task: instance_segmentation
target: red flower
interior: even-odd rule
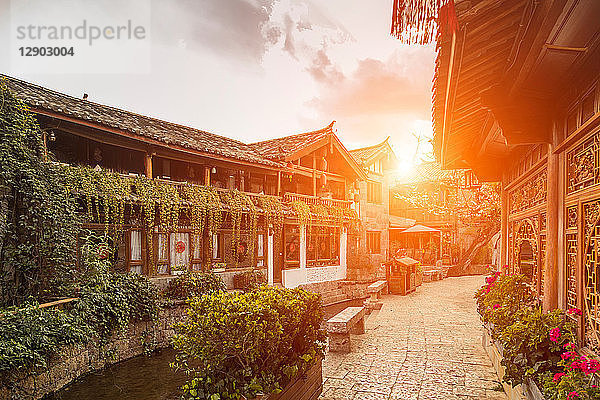
[[[575,350],[576,347],[574,343],[570,342],[568,343],[567,343],[562,347],[566,348],[564,349]]]
[[[501,307],[500,304],[494,304],[493,308],[496,309]]]
[[[553,378],[553,382],[556,383],[560,382],[560,381],[564,375],[567,375],[564,373],[556,373]]]
[[[572,314],[580,316],[582,315],[582,310],[578,308],[569,308],[567,311],[568,314]]]
[[[576,398],[579,398],[579,393],[575,391],[573,391],[569,393],[567,397],[567,400],[572,400]]]
[[[576,356],[578,354],[574,353],[576,352],[570,351],[562,354],[561,357],[563,360],[567,360]]]
[[[559,337],[560,337],[560,328],[556,327],[557,328],[553,328],[550,332],[550,340],[554,342],[557,342]]]

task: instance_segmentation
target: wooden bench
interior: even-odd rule
[[[369,295],[369,297],[365,303],[365,308],[366,306],[369,312],[375,309],[380,310],[383,304],[380,299],[382,294],[387,288],[387,281],[376,281],[367,287],[367,292]]]
[[[366,312],[365,307],[348,307],[331,318],[326,323],[326,328],[329,338],[329,351],[334,352],[344,352],[346,353],[351,351],[350,342],[350,333],[357,334],[365,334],[365,327],[364,320]]]

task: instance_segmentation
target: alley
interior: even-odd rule
[[[467,399],[506,399],[494,370],[481,345],[482,326],[475,309],[473,293],[483,282],[483,276],[451,278],[422,285],[415,293],[405,297],[393,295],[384,296],[384,305],[382,309],[371,314],[367,320],[366,333],[362,335],[352,335],[352,352],[348,354],[328,353],[323,363],[323,393],[320,399],[341,400],[384,399],[388,400]]]

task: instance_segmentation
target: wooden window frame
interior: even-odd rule
[[[367,247],[369,254],[381,254],[381,231],[368,231],[366,232],[367,238],[366,236],[367,242]],[[376,242],[376,250],[378,251],[374,251],[373,244],[374,246]],[[374,237],[378,238],[376,239],[378,240],[374,240]]]

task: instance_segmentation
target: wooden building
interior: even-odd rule
[[[600,2],[593,0],[551,0],[536,2],[523,0],[495,1],[456,1],[458,31],[439,35],[434,88],[434,109],[435,151],[444,168],[473,168],[480,180],[502,181],[502,260],[510,271],[528,274],[545,309],[578,307],[583,310],[583,316],[577,318],[581,345],[596,353],[600,353],[600,266],[599,262],[600,234],[600,23]]]
[[[223,222],[217,231],[209,233],[205,226],[200,233],[195,230],[189,218],[179,216],[173,227],[166,229],[148,225],[134,201],[123,221],[123,240],[118,240],[115,260],[119,268],[156,277],[166,277],[185,270],[211,269],[221,274],[230,286],[235,273],[255,268],[265,271],[271,284],[281,284],[287,287],[345,278],[348,232],[353,224],[353,203],[350,191],[366,174],[340,142],[334,131],[333,123],[320,130],[252,144],[248,144],[193,128],[145,116],[71,96],[10,77],[0,76],[17,97],[26,103],[39,121],[49,162],[72,165],[88,166],[98,171],[113,171],[129,179],[144,177],[173,186],[180,192],[190,187],[209,187],[221,197],[242,195],[256,205],[258,222],[254,234],[246,222],[238,223],[242,230],[236,235],[232,214],[224,211],[222,216]],[[266,211],[260,207],[262,198],[272,197],[282,204],[283,223],[279,226],[269,221]],[[105,227],[99,220],[90,220],[83,227],[102,232]],[[308,215],[300,217],[298,209],[305,209]],[[297,207],[294,203],[303,203],[306,207]]]

